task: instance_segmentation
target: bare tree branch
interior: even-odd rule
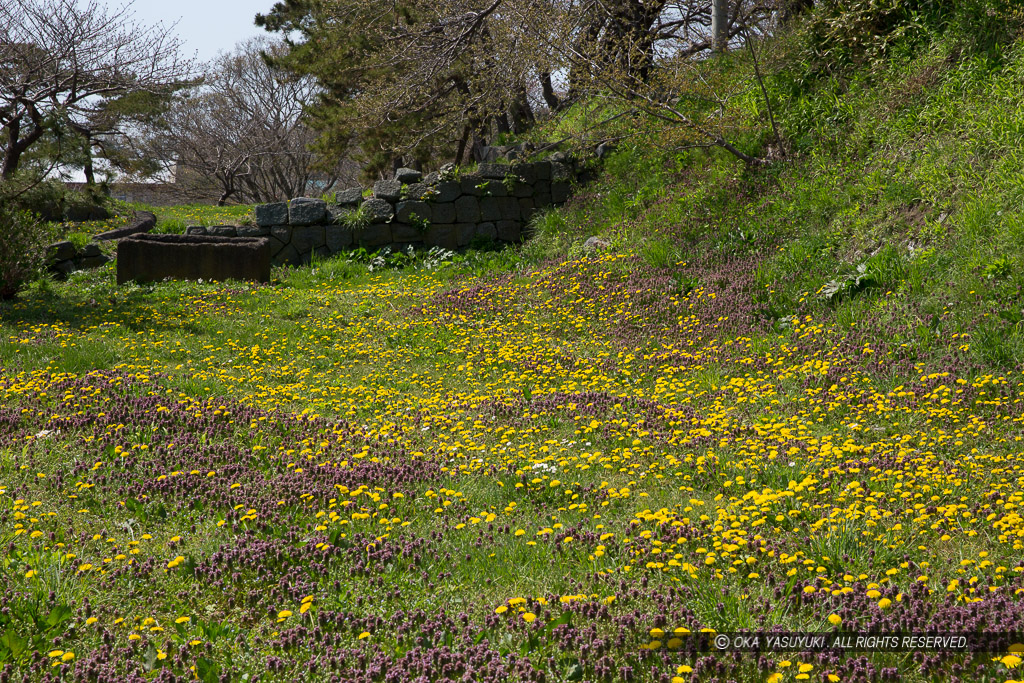
[[[204,85],[194,91],[182,93],[176,98],[162,125],[149,139],[152,153],[176,165],[178,182],[215,184],[221,192],[221,204],[232,198],[242,201],[267,202],[307,195],[315,180],[318,192],[328,192],[342,176],[342,164],[333,164],[325,171],[318,170],[318,156],[308,149],[317,134],[305,124],[303,110],[321,90],[311,77],[296,78],[270,66],[264,57],[284,49],[265,37],[241,43],[233,53],[220,57],[210,67]]]
[[[80,3],[75,0],[6,0],[0,7],[0,123],[6,138],[0,146],[3,161],[2,176],[8,179],[17,171],[24,153],[41,138],[51,120],[59,116],[70,122],[81,124],[100,98],[111,98],[131,92],[164,92],[192,76],[193,62],[180,56],[180,42],[166,26],[145,27],[135,22],[129,5],[110,13],[99,0]]]

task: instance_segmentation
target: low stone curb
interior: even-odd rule
[[[155,226],[156,221],[156,217],[153,213],[146,211],[135,211],[135,220],[129,225],[94,235],[92,239],[95,241],[105,241],[119,239],[133,235],[150,232]]]

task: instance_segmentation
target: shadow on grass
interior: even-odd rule
[[[173,282],[115,285],[112,267],[73,275],[67,282],[59,283],[46,279],[37,281],[21,292],[14,301],[0,302],[0,365],[9,370],[47,367],[50,371],[75,373],[112,367],[125,360],[126,341],[115,337],[130,335],[154,335],[168,339],[179,338],[183,341],[213,335],[226,324],[225,319],[237,314],[240,318],[261,305],[255,296],[250,304],[243,295],[257,291],[260,286],[237,282],[204,283],[194,282]],[[98,337],[96,331],[103,326],[122,330],[109,338]]]

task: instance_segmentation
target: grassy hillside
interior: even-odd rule
[[[1009,681],[1020,676],[1016,642],[1024,643],[1024,497],[1020,355],[1024,44],[988,33],[968,15],[897,32],[825,60],[818,47],[843,48],[826,17],[759,48],[773,109],[787,142],[785,156],[751,169],[718,150],[668,148],[673,132],[622,117],[619,150],[566,208],[544,215],[522,250],[415,259],[338,259],[277,271],[271,285],[179,283],[116,287],[112,267],[36,286],[0,310],[0,540],[7,550],[0,565],[0,667],[2,680],[50,680],[637,681]],[[693,651],[697,633],[774,629],[849,634],[880,632],[1004,633],[977,652]],[[736,93],[728,132],[746,151],[762,156],[774,142],[746,53],[706,63],[708,80]],[[581,244],[595,233],[611,248],[585,255]]]
[[[1022,360],[1020,295],[1024,209],[1024,99],[1024,46],[1019,42],[976,44],[986,26],[970,26],[909,45],[896,44],[878,63],[828,65],[833,74],[818,74],[805,28],[759,48],[771,68],[765,80],[788,155],[765,168],[747,169],[725,151],[661,151],[650,142],[665,130],[642,123],[614,131],[631,141],[606,165],[607,175],[573,210],[552,215],[541,224],[543,248],[552,255],[569,251],[587,234],[604,234],[617,245],[637,249],[649,265],[663,267],[693,285],[695,261],[754,258],[752,281],[730,281],[729,290],[740,289],[765,328],[785,326],[790,317],[810,315],[839,322],[847,336],[884,340],[887,372],[904,373],[920,361],[945,362],[954,356],[973,370],[1017,367]],[[732,132],[751,154],[764,153],[773,141],[764,103],[753,79],[747,52],[706,66],[705,75],[724,83],[719,90],[737,97]]]

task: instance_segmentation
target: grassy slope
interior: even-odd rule
[[[1024,219],[1022,85],[1024,81],[1024,45],[1009,46],[998,55],[969,53],[953,40],[937,42],[874,72],[856,71],[806,87],[793,84],[800,73],[784,45],[774,57],[783,65],[768,80],[780,126],[794,152],[767,170],[747,171],[725,152],[660,153],[646,144],[630,145],[610,161],[604,183],[587,193],[598,201],[588,201],[541,224],[547,253],[577,249],[585,234],[604,234],[620,245],[637,245],[649,264],[665,266],[715,252],[733,254],[775,252],[758,260],[755,297],[771,321],[808,314],[884,328],[895,355],[915,361],[946,353],[968,334],[970,351],[964,358],[975,370],[1017,366],[1022,360],[1019,299],[1024,253],[1020,237]],[[764,108],[750,80],[743,99],[749,114],[734,132],[753,151],[769,134]],[[822,290],[829,282],[848,282],[862,263],[870,277],[857,292],[846,288],[830,299]],[[749,68],[730,66],[724,69],[748,75]]]
[[[163,206],[159,207],[137,204],[131,208],[152,211],[157,218],[156,232],[164,232],[183,233],[187,227],[195,225],[208,226],[222,224],[244,224],[250,217],[252,207],[248,205],[213,206],[209,205],[183,205],[167,207]]]
[[[208,226],[222,224],[243,224],[249,219],[252,209],[251,205],[237,205],[221,207],[206,205],[153,206],[144,204],[128,204],[119,202],[114,205],[115,216],[105,221],[67,222],[53,223],[55,238],[68,239],[80,247],[87,243],[93,235],[126,225],[131,221],[136,210],[144,210],[154,213],[157,220],[154,232],[161,233],[183,233],[188,226],[195,225]]]
[[[783,128],[802,152],[793,160],[751,173],[724,155],[625,148],[609,162],[606,176],[563,211],[546,216],[522,254],[473,255],[452,266],[382,271],[339,260],[276,273],[273,287],[182,283],[116,288],[109,268],[35,290],[0,311],[0,539],[6,546],[0,656],[12,674],[38,680],[48,671],[118,680],[162,670],[215,681],[217,670],[288,681],[316,666],[314,676],[376,681],[366,662],[399,674],[514,680],[765,680],[868,680],[888,666],[903,680],[1012,679],[1006,652],[923,661],[910,655],[872,655],[868,660],[799,653],[717,658],[640,656],[651,628],[847,628],[1024,629],[1020,466],[1019,267],[1022,51],[1015,47],[1000,61],[953,54],[953,45],[940,41],[911,58],[830,93],[822,88],[782,107],[786,71],[770,79]],[[866,261],[861,288],[827,299],[818,291]],[[752,148],[764,139],[754,96],[736,134]],[[613,251],[580,259],[579,244],[592,232],[612,240]]]

